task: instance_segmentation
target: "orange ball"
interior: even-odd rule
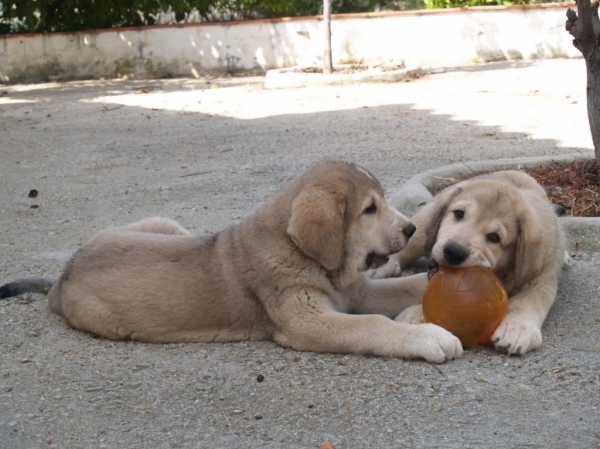
[[[505,290],[501,282],[489,268],[477,267],[453,268],[440,266],[439,271],[432,276],[423,297],[423,312],[426,321],[441,326],[456,336],[465,347],[474,347],[490,343],[490,338],[503,320],[508,310],[508,298]]]

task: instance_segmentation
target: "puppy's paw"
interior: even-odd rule
[[[401,268],[399,262],[395,259],[390,257],[387,263],[378,268],[374,270],[370,270],[367,272],[367,276],[374,279],[382,279],[392,277],[396,277],[400,276],[401,272]]]
[[[537,324],[509,314],[500,325],[493,335],[492,340],[497,351],[511,355],[522,355],[528,352],[539,348],[542,343],[542,334]]]
[[[426,322],[423,314],[423,310],[421,305],[414,305],[416,306],[411,306],[407,308],[398,315],[395,319],[396,322],[411,324],[422,324]]]
[[[459,339],[451,333],[436,325],[432,324],[422,324],[415,326],[421,334],[417,343],[418,347],[416,356],[424,359],[427,361],[435,363],[443,363],[449,360],[460,357],[463,352],[463,348]]]

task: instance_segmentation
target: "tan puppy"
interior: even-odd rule
[[[461,182],[444,190],[413,217],[417,230],[406,248],[398,254],[392,256],[390,262],[377,270],[374,277],[397,276],[401,267],[408,267],[421,256],[430,255],[432,259],[431,267],[435,272],[437,265],[454,266],[487,266],[502,280],[509,297],[509,313],[491,338],[497,350],[517,355],[540,347],[542,342],[541,327],[556,297],[558,278],[565,255],[564,237],[555,212],[542,187],[529,175],[516,171],[500,171]],[[396,319],[401,322],[424,323],[421,306],[408,308]]]
[[[242,223],[208,238],[194,237],[175,222],[162,218],[149,218],[128,226],[111,228],[99,232],[75,254],[61,277],[49,292],[50,308],[63,315],[73,327],[112,339],[129,339],[150,342],[204,342],[272,339],[282,345],[299,350],[423,358],[434,363],[461,356],[462,348],[457,338],[440,327],[430,324],[413,325],[390,320],[408,306],[419,303],[425,282],[421,279],[389,279],[377,281],[366,278],[361,272],[381,265],[389,255],[403,248],[414,231],[414,225],[386,202],[380,183],[367,171],[355,165],[337,161],[325,161],[292,180],[272,201]],[[22,292],[27,281],[2,287],[5,295]]]

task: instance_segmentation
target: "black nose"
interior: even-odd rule
[[[414,224],[410,223],[410,224],[406,226],[402,232],[406,237],[408,240],[414,234],[416,230],[416,226]]]
[[[465,261],[469,257],[469,252],[464,248],[462,246],[450,243],[444,247],[443,253],[445,258],[449,265],[458,265]]]

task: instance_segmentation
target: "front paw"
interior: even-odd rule
[[[423,312],[422,305],[416,305],[407,308],[395,318],[395,321],[398,322],[410,324],[421,324],[426,323]]]
[[[399,262],[395,259],[391,257],[385,264],[378,268],[374,270],[369,270],[367,276],[374,279],[382,279],[392,277],[396,277],[400,276],[401,272],[401,268]]]
[[[540,347],[542,343],[542,336],[541,331],[536,323],[509,314],[500,325],[493,335],[492,340],[497,351],[511,355],[522,355]]]
[[[435,363],[442,363],[462,356],[463,352],[463,348],[459,339],[451,333],[444,329],[434,324],[423,324],[415,327],[421,334],[418,341],[418,348],[415,352],[415,356],[425,359],[427,361]]]

